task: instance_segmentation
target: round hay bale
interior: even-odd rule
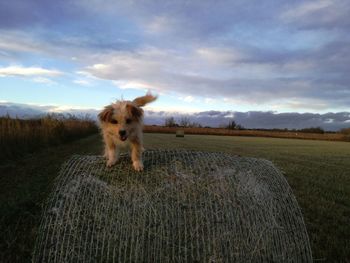
[[[145,171],[140,173],[133,170],[128,156],[122,156],[120,162],[112,168],[106,168],[104,159],[100,156],[74,156],[63,166],[43,216],[33,256],[33,262],[312,262],[312,256],[308,237],[299,206],[286,180],[271,162],[262,159],[246,158],[220,153],[213,153],[186,151],[168,151],[154,150],[143,153]]]
[[[184,137],[185,135],[185,131],[183,130],[176,130],[176,137]]]

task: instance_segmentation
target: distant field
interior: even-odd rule
[[[154,134],[146,133],[145,138],[145,148],[158,148],[175,149],[180,148],[204,151],[217,151],[246,156],[262,158],[270,160],[285,173],[287,179],[293,190],[302,209],[311,241],[314,259],[323,262],[350,262],[350,194],[350,143],[344,142],[305,140],[297,140],[270,138],[226,136],[188,135],[183,138],[178,138],[173,134]],[[102,148],[100,136],[94,135],[84,139],[56,147],[50,148],[28,156],[18,161],[9,162],[0,166],[0,182],[1,188],[0,195],[1,233],[0,262],[28,262],[39,222],[43,202],[51,190],[54,179],[58,172],[60,165],[73,154],[101,154]]]
[[[267,130],[233,130],[221,128],[186,128],[174,127],[152,126],[145,126],[144,131],[152,133],[167,133],[174,134],[178,130],[183,130],[186,134],[207,135],[213,135],[236,136],[263,137],[280,138],[306,139],[313,140],[343,141],[350,141],[350,135],[341,133],[340,132],[336,133],[324,132],[326,133],[313,133],[293,131]]]

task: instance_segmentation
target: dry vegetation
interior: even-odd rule
[[[25,153],[33,152],[38,149],[52,145],[56,145],[89,135],[97,132],[97,127],[94,121],[88,118],[78,118],[74,116],[48,115],[42,118],[22,120],[24,119],[13,119],[8,116],[4,117],[0,117],[0,160],[12,159]]]
[[[304,139],[317,140],[340,141],[350,141],[349,135],[344,133],[322,133],[324,134],[317,133],[284,131],[262,130],[233,130],[222,128],[186,128],[174,127],[152,126],[144,126],[144,132],[153,133],[171,133],[175,134],[179,130],[183,130],[185,134],[211,135],[239,136],[263,137],[284,138]]]
[[[345,128],[341,130],[340,133],[342,134],[345,141],[350,141],[350,128]]]
[[[144,152],[143,157],[147,166],[140,176],[131,168],[128,156],[122,156],[118,164],[112,168],[106,168],[103,156],[75,156],[63,166],[38,232],[38,237],[33,262],[49,262],[52,257],[57,262],[257,262],[305,262],[311,262],[311,254],[304,224],[300,219],[301,213],[290,188],[280,173],[270,162],[220,153],[195,152],[183,150],[155,150]]]

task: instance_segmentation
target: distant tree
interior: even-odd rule
[[[182,127],[189,127],[191,123],[190,119],[188,117],[182,116],[184,117],[181,117],[179,125]]]
[[[245,129],[242,125],[238,124],[237,124],[235,128],[237,130],[244,130]]]
[[[173,127],[177,126],[176,122],[174,118],[175,117],[169,117],[165,119],[165,126],[168,127]]]
[[[202,125],[201,124],[196,122],[191,122],[193,123],[190,123],[189,127],[194,128],[202,128]]]
[[[237,124],[236,123],[233,119],[232,121],[230,121],[228,125],[227,124],[226,128],[232,130],[236,129]]]
[[[340,130],[340,133],[348,135],[350,135],[350,128],[344,128]]]
[[[299,132],[308,133],[315,133],[324,134],[325,131],[320,127],[312,127],[308,128],[300,129]]]
[[[233,130],[243,130],[245,129],[242,125],[238,124],[233,120],[231,121],[230,121],[228,125],[225,126],[226,129]]]

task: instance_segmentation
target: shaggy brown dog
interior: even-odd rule
[[[142,159],[143,143],[142,131],[143,125],[143,111],[141,107],[157,99],[157,97],[151,94],[147,94],[146,96],[136,98],[132,101],[118,101],[110,105],[106,106],[102,112],[100,112],[98,116],[101,123],[101,129],[105,146],[105,156],[107,160],[107,166],[110,167],[114,165],[118,160],[121,148],[128,146],[131,148],[131,157],[135,171],[143,171],[143,165]]]

